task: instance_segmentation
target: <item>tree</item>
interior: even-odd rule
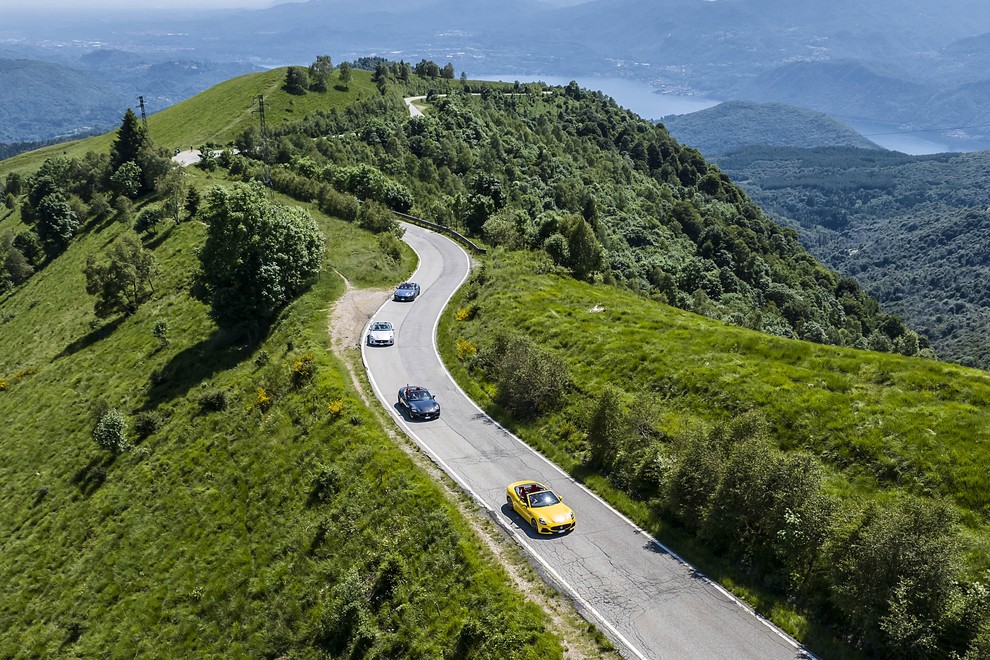
[[[338,66],[339,72],[340,81],[343,86],[345,90],[349,88],[349,83],[351,80],[352,75],[350,66],[347,62],[343,62]]]
[[[191,187],[187,191],[185,203],[185,208],[190,218],[195,217],[199,209],[201,201],[201,197],[198,189]]]
[[[309,86],[311,90],[319,92],[325,92],[328,87],[328,83],[332,74],[333,68],[331,58],[327,55],[319,55],[314,62],[309,68]]]
[[[247,323],[267,322],[280,309],[303,291],[320,270],[325,246],[325,238],[308,212],[301,208],[283,206],[270,200],[264,186],[239,183],[227,189],[216,187],[207,194],[206,207],[201,216],[207,225],[207,237],[200,254],[200,297],[211,306],[212,316],[222,325],[229,326]]]
[[[108,409],[99,419],[93,433],[94,441],[102,448],[116,455],[131,448],[126,439],[126,421],[122,413],[115,409]]]
[[[6,177],[4,184],[4,190],[8,193],[18,197],[23,192],[22,187],[22,178],[20,174],[11,171]]]
[[[117,136],[111,147],[111,168],[115,171],[123,164],[129,162],[139,163],[142,152],[149,147],[150,139],[145,128],[131,109],[129,107],[124,116],[120,127],[117,132]]]
[[[286,92],[296,95],[304,95],[309,85],[309,80],[307,72],[305,68],[296,66],[290,66],[287,70],[283,87]]]
[[[440,77],[446,79],[451,80],[454,78],[455,72],[453,64],[448,62],[442,69],[440,73]]]
[[[375,71],[372,77],[372,81],[375,82],[380,94],[384,95],[387,89],[388,75],[388,67],[383,63],[379,63],[376,67]]]
[[[44,247],[37,235],[32,231],[22,231],[13,238],[13,247],[19,250],[31,265],[36,268],[42,265],[45,258]]]
[[[155,262],[152,254],[144,249],[138,236],[129,231],[116,240],[107,253],[108,261],[97,261],[96,256],[91,254],[83,271],[86,279],[86,290],[88,294],[96,296],[94,311],[98,317],[103,318],[118,313],[131,314],[155,291],[152,280],[155,270]]]
[[[37,208],[38,223],[37,228],[39,237],[48,252],[54,256],[64,251],[79,226],[79,219],[71,207],[67,199],[60,193],[56,192],[45,197],[41,200]]]
[[[110,184],[111,188],[117,195],[131,199],[135,198],[141,190],[142,184],[142,171],[135,161],[127,161],[119,166],[110,178]]]
[[[603,257],[602,247],[590,226],[581,216],[576,216],[577,220],[568,237],[568,263],[576,278],[583,279],[601,268]]]
[[[34,269],[24,254],[16,245],[16,237],[9,231],[0,236],[0,291],[4,288],[5,279],[16,285],[25,281],[33,274]]]
[[[955,514],[950,504],[913,497],[909,497],[890,505],[872,504],[858,525],[844,538],[835,540],[832,568],[835,587],[834,604],[859,631],[864,641],[881,655],[892,657],[929,657],[936,650],[939,632],[952,605],[959,598],[960,541]]]
[[[185,196],[185,188],[184,173],[178,168],[172,168],[156,180],[155,189],[164,200],[164,208],[165,214],[173,219],[177,225],[180,221],[180,213]]]
[[[593,414],[588,432],[588,444],[591,462],[594,467],[605,470],[610,469],[618,449],[620,448],[626,432],[626,427],[620,391],[611,385],[606,385],[603,389]]]

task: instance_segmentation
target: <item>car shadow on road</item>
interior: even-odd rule
[[[526,521],[516,513],[514,509],[505,501],[500,508],[501,513],[508,519],[510,523],[526,534],[530,539],[537,540],[547,540],[569,536],[573,531],[573,529],[561,534],[540,534]]]

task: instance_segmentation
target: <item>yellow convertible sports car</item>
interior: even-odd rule
[[[534,481],[519,481],[508,486],[506,499],[511,508],[526,520],[537,534],[560,534],[573,530],[575,523],[575,514],[555,493],[544,485]]]

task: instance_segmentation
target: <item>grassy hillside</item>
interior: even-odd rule
[[[779,103],[757,103],[742,101],[730,101],[697,112],[663,118],[663,124],[678,141],[697,149],[709,157],[742,147],[754,145],[800,147],[824,147],[845,146],[878,149],[879,147],[843,123],[825,114]]]
[[[168,149],[198,147],[208,143],[226,144],[249,127],[259,124],[257,96],[264,95],[266,104],[266,123],[273,128],[285,122],[297,120],[314,111],[340,109],[376,92],[368,71],[352,70],[352,79],[346,91],[336,88],[339,81],[335,75],[327,92],[292,95],[281,89],[287,71],[284,67],[260,73],[247,74],[224,82],[148,118],[149,131],[156,143]],[[88,151],[107,152],[114,138],[115,130],[104,135],[77,141],[53,145],[0,162],[0,177],[11,171],[25,173],[36,170],[46,158],[60,154],[80,158]],[[126,108],[122,107],[115,120],[119,122]]]
[[[345,368],[328,350],[327,309],[344,290],[339,274],[359,285],[387,286],[412,270],[414,257],[407,248],[389,258],[372,233],[310,209],[329,241],[323,274],[312,288],[280,313],[263,342],[252,346],[233,341],[210,321],[206,308],[189,294],[205,229],[197,222],[169,225],[142,237],[156,258],[155,295],[132,315],[97,320],[81,273],[88,256],[103,253],[127,226],[90,218],[68,249],[22,285],[0,298],[0,419],[4,419],[0,457],[0,656],[196,656],[561,657],[561,647],[543,612],[511,587],[507,576],[442,491],[384,431],[380,415],[363,405]],[[132,449],[114,457],[93,442],[94,417],[109,407],[123,412]],[[231,123],[202,129],[178,108],[180,120],[163,113],[156,122],[183,142],[233,129]],[[201,189],[227,181],[190,169],[187,184]],[[20,228],[19,215],[5,211],[0,229]],[[245,100],[257,93],[246,78],[236,82]],[[161,320],[167,323],[166,343],[152,332]],[[107,144],[103,139],[76,146],[91,149]]]

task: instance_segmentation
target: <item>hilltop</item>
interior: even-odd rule
[[[758,103],[742,101],[730,101],[693,113],[665,117],[660,120],[670,133],[682,143],[697,149],[710,158],[742,147],[756,145],[798,147],[840,147],[845,146],[877,149],[881,148],[848,126],[828,115],[803,108],[777,103]]]

